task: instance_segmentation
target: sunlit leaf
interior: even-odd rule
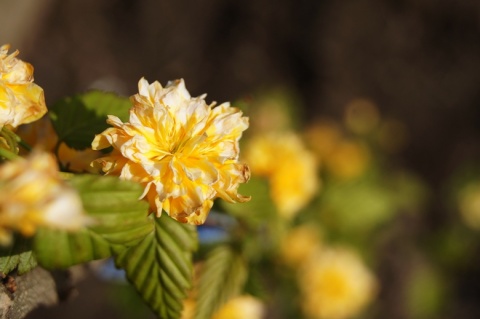
[[[81,175],[83,176],[75,176],[70,183],[79,191],[85,209],[89,216],[93,217],[93,224],[89,227],[91,231],[102,236],[110,243],[126,245],[132,245],[142,239],[153,230],[153,221],[147,216],[148,210],[148,203],[138,199],[143,191],[143,187],[137,183],[126,181],[122,181],[113,176]]]
[[[244,286],[246,279],[247,271],[245,262],[241,255],[237,253],[228,246],[219,246],[210,252],[203,267],[199,285],[195,319],[207,319],[211,318],[215,311],[231,298],[239,294]]]
[[[95,135],[101,132],[109,126],[106,122],[107,115],[115,115],[125,121],[128,117],[128,111],[132,106],[127,98],[120,97],[112,93],[108,93],[97,91],[92,91],[87,93],[63,99],[51,106],[49,110],[49,114],[60,141],[64,142],[70,147],[77,149],[84,149],[90,146]]]
[[[165,214],[160,218],[155,219],[155,229],[136,245],[121,252],[115,257],[117,266],[124,269],[129,280],[134,286],[145,301],[159,317],[165,319],[172,318],[179,318],[183,307],[182,301],[191,285],[192,265],[192,253],[197,247],[197,234],[194,226],[179,223]]]
[[[87,261],[109,257],[115,252],[137,243],[153,230],[153,221],[147,217],[148,207],[147,202],[137,200],[142,191],[141,186],[131,182],[121,181],[116,177],[112,177],[92,175],[75,176],[70,183],[77,189],[82,199],[86,213],[92,218],[92,225],[87,228],[74,233],[46,228],[39,229],[35,237],[34,251],[40,264],[47,268],[62,268]]]
[[[34,251],[39,263],[44,267],[49,269],[62,268],[66,268],[73,265],[98,259],[106,258],[112,255],[113,251],[113,246],[109,244],[106,240],[99,235],[89,230],[85,229],[75,233],[69,233],[65,231],[46,228],[40,228],[35,237],[35,242]]]

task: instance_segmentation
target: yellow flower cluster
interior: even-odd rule
[[[44,226],[68,230],[76,230],[86,223],[87,219],[84,215],[81,199],[76,192],[62,181],[59,175],[55,158],[51,154],[35,152],[27,158],[20,158],[0,165],[0,244],[9,244],[12,231],[18,231],[25,236],[33,236],[38,226]]]
[[[306,262],[317,252],[322,248],[322,244],[320,231],[312,225],[301,225],[293,228],[287,233],[281,244],[281,256],[284,261],[293,268],[301,267]]]
[[[312,257],[301,271],[300,276],[300,287],[302,294],[302,307],[305,313],[311,318],[326,319],[343,319],[350,318],[359,314],[368,303],[374,298],[377,288],[376,280],[360,259],[354,252],[344,248],[326,248],[321,250],[319,254]]]
[[[287,218],[291,218],[310,201],[317,191],[319,187],[319,181],[317,175],[317,165],[313,154],[307,150],[299,136],[291,132],[285,133],[274,133],[253,138],[246,147],[245,157],[251,168],[253,175],[264,176],[269,179],[271,196],[280,214]]]
[[[33,82],[33,66],[16,58],[19,52],[15,51],[9,55],[8,52],[10,46],[7,44],[0,47],[0,130],[4,125],[14,128],[22,124],[29,123],[38,119],[44,115],[47,111],[44,99],[43,89]]]
[[[119,175],[121,179],[137,181],[146,187],[141,198],[146,198],[158,218],[164,211],[177,221],[195,224],[203,224],[213,204],[213,200],[218,197],[230,202],[244,202],[250,199],[237,193],[238,185],[249,180],[249,170],[247,166],[238,162],[239,150],[239,140],[243,131],[248,128],[248,118],[242,116],[242,112],[226,103],[214,107],[215,103],[207,105],[203,96],[192,98],[186,88],[183,80],[169,82],[164,89],[158,81],[151,84],[142,78],[139,82],[139,93],[131,97],[133,106],[130,112],[129,122],[124,123],[115,116],[109,116],[108,123],[113,126],[95,137],[91,148],[98,150],[113,146],[114,150],[111,154],[96,161],[105,173]]]
[[[314,124],[307,130],[306,135],[308,144],[314,151],[318,161],[323,163],[327,171],[338,179],[347,180],[353,179],[362,175],[367,169],[370,164],[370,151],[366,146],[356,140],[346,138],[338,125],[334,122],[324,120]]]

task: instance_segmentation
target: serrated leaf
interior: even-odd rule
[[[74,233],[69,233],[65,231],[46,228],[42,228],[37,231],[35,239],[34,251],[38,261],[42,266],[48,269],[66,268],[76,264],[104,258],[111,256],[115,247],[99,235],[87,229],[83,229]]]
[[[80,175],[74,177],[70,182],[78,191],[80,195],[85,209],[89,216],[94,217],[94,224],[88,228],[93,232],[100,235],[110,243],[130,246],[135,244],[152,231],[154,227],[152,219],[148,217],[148,203],[144,201],[138,200],[143,191],[143,187],[137,183],[119,180],[118,177],[110,176],[86,175]]]
[[[120,97],[112,93],[96,91],[92,91],[87,93],[66,98],[59,101],[50,107],[49,114],[54,128],[61,142],[65,142],[70,147],[81,150],[90,147],[95,135],[100,133],[110,126],[106,123],[107,115],[114,115],[125,121],[128,119],[128,112],[131,107],[131,104],[128,98]]]
[[[115,252],[136,244],[154,229],[152,219],[147,217],[148,207],[147,202],[137,200],[142,192],[142,187],[136,183],[123,181],[116,177],[92,175],[74,176],[70,183],[79,191],[86,213],[93,219],[93,225],[74,233],[46,228],[39,229],[34,239],[34,250],[40,264],[47,268],[64,268],[76,264],[98,259],[109,257]]]
[[[245,283],[247,275],[247,268],[243,257],[228,246],[219,246],[210,252],[205,262],[200,279],[196,308],[195,319],[208,319],[227,301],[240,293]]]
[[[37,266],[37,262],[31,251],[31,244],[30,240],[19,236],[14,239],[13,245],[7,248],[0,249],[0,273],[7,274],[16,269],[19,275],[21,275],[36,267]]]
[[[191,286],[192,264],[192,253],[197,247],[197,235],[195,226],[179,223],[165,214],[160,218],[155,219],[155,229],[140,242],[136,245],[121,252],[115,258],[117,266],[124,269],[129,280],[137,290],[144,300],[160,318],[167,319],[180,317],[183,306],[183,299]]]

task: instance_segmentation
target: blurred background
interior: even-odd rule
[[[353,113],[371,110],[380,122],[393,120],[397,123],[386,143],[395,146],[371,151],[372,162],[382,166],[378,173],[386,178],[394,168],[408,171],[416,180],[411,196],[416,201],[415,212],[400,213],[389,219],[389,227],[369,244],[377,250],[375,269],[381,286],[371,318],[480,318],[480,238],[479,233],[480,187],[474,183],[480,180],[480,1],[380,0],[319,1],[309,0],[248,1],[214,0],[210,1],[108,0],[0,0],[0,44],[9,43],[21,52],[19,57],[35,66],[35,80],[45,91],[47,106],[63,97],[96,88],[128,96],[134,94],[140,77],[165,84],[169,80],[184,78],[188,89],[194,97],[208,92],[207,101],[229,101],[249,106],[244,109],[254,126],[253,114],[260,101],[273,92],[284,92],[281,104],[287,100],[289,116],[296,118],[295,129],[302,131],[326,118],[349,130],[349,117]],[[89,318],[100,318],[112,311],[119,319],[126,314],[114,309],[121,301],[102,302],[95,308],[90,291],[102,291],[112,301],[110,289],[91,278],[79,284],[79,295],[56,312],[63,314],[78,307],[93,309]],[[124,288],[115,287],[115,294]]]

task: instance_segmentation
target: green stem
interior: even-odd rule
[[[18,144],[26,150],[30,152],[32,149],[32,147],[22,139],[19,136],[18,143]]]
[[[0,148],[0,157],[2,157],[9,160],[13,160],[18,158],[20,157],[16,154],[3,148]]]
[[[7,129],[6,132],[13,140],[21,146],[28,151],[31,151],[32,149],[32,147],[27,143],[19,136],[14,132],[10,130]]]

